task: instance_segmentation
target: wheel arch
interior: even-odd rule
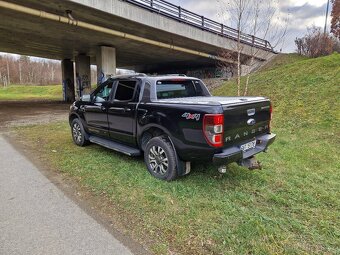
[[[165,135],[168,139],[174,151],[178,174],[178,176],[182,176],[187,174],[185,164],[179,157],[174,143],[172,138],[168,130],[162,127],[155,125],[151,125],[149,126],[144,128],[141,132],[140,138],[138,142],[141,150],[144,151],[145,147],[149,140],[150,140],[154,137],[162,135]]]
[[[72,113],[71,115],[70,113],[69,120],[69,124],[71,124],[74,119],[79,118],[80,119],[78,115],[76,113]]]
[[[69,120],[69,125],[71,126],[73,120],[78,119],[79,119],[79,120],[81,123],[83,127],[85,134],[84,134],[86,139],[89,139],[90,136],[88,132],[87,127],[88,126],[84,125],[84,121],[83,120],[78,114],[74,113],[72,113],[71,115],[70,113]]]
[[[138,141],[139,146],[143,152],[144,150],[146,145],[150,139],[157,136],[166,135],[170,140],[173,145],[169,131],[167,130],[163,127],[156,125],[150,125],[146,127],[140,132],[139,140]]]

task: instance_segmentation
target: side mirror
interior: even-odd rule
[[[83,95],[80,100],[86,102],[91,102],[91,95]]]

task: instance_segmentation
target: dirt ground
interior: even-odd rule
[[[66,103],[49,101],[44,102],[40,101],[0,101],[0,130],[5,130],[11,127],[16,126],[23,126],[33,124],[39,124],[48,123],[53,121],[68,120],[68,112],[70,104]]]

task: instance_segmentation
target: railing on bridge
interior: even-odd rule
[[[232,28],[212,20],[204,17],[175,5],[170,3],[163,0],[124,0],[124,1],[141,7],[179,21],[185,23],[192,25],[199,28],[219,35],[237,41],[238,39],[238,30]],[[266,50],[274,52],[274,50],[269,41],[248,34],[242,33],[240,35],[240,41],[245,44]]]

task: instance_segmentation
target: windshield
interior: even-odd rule
[[[188,80],[182,79],[184,80],[167,80],[157,81],[156,86],[157,98],[160,99],[176,98],[189,97],[205,96],[209,95],[209,93],[206,89],[204,85],[198,80]]]

